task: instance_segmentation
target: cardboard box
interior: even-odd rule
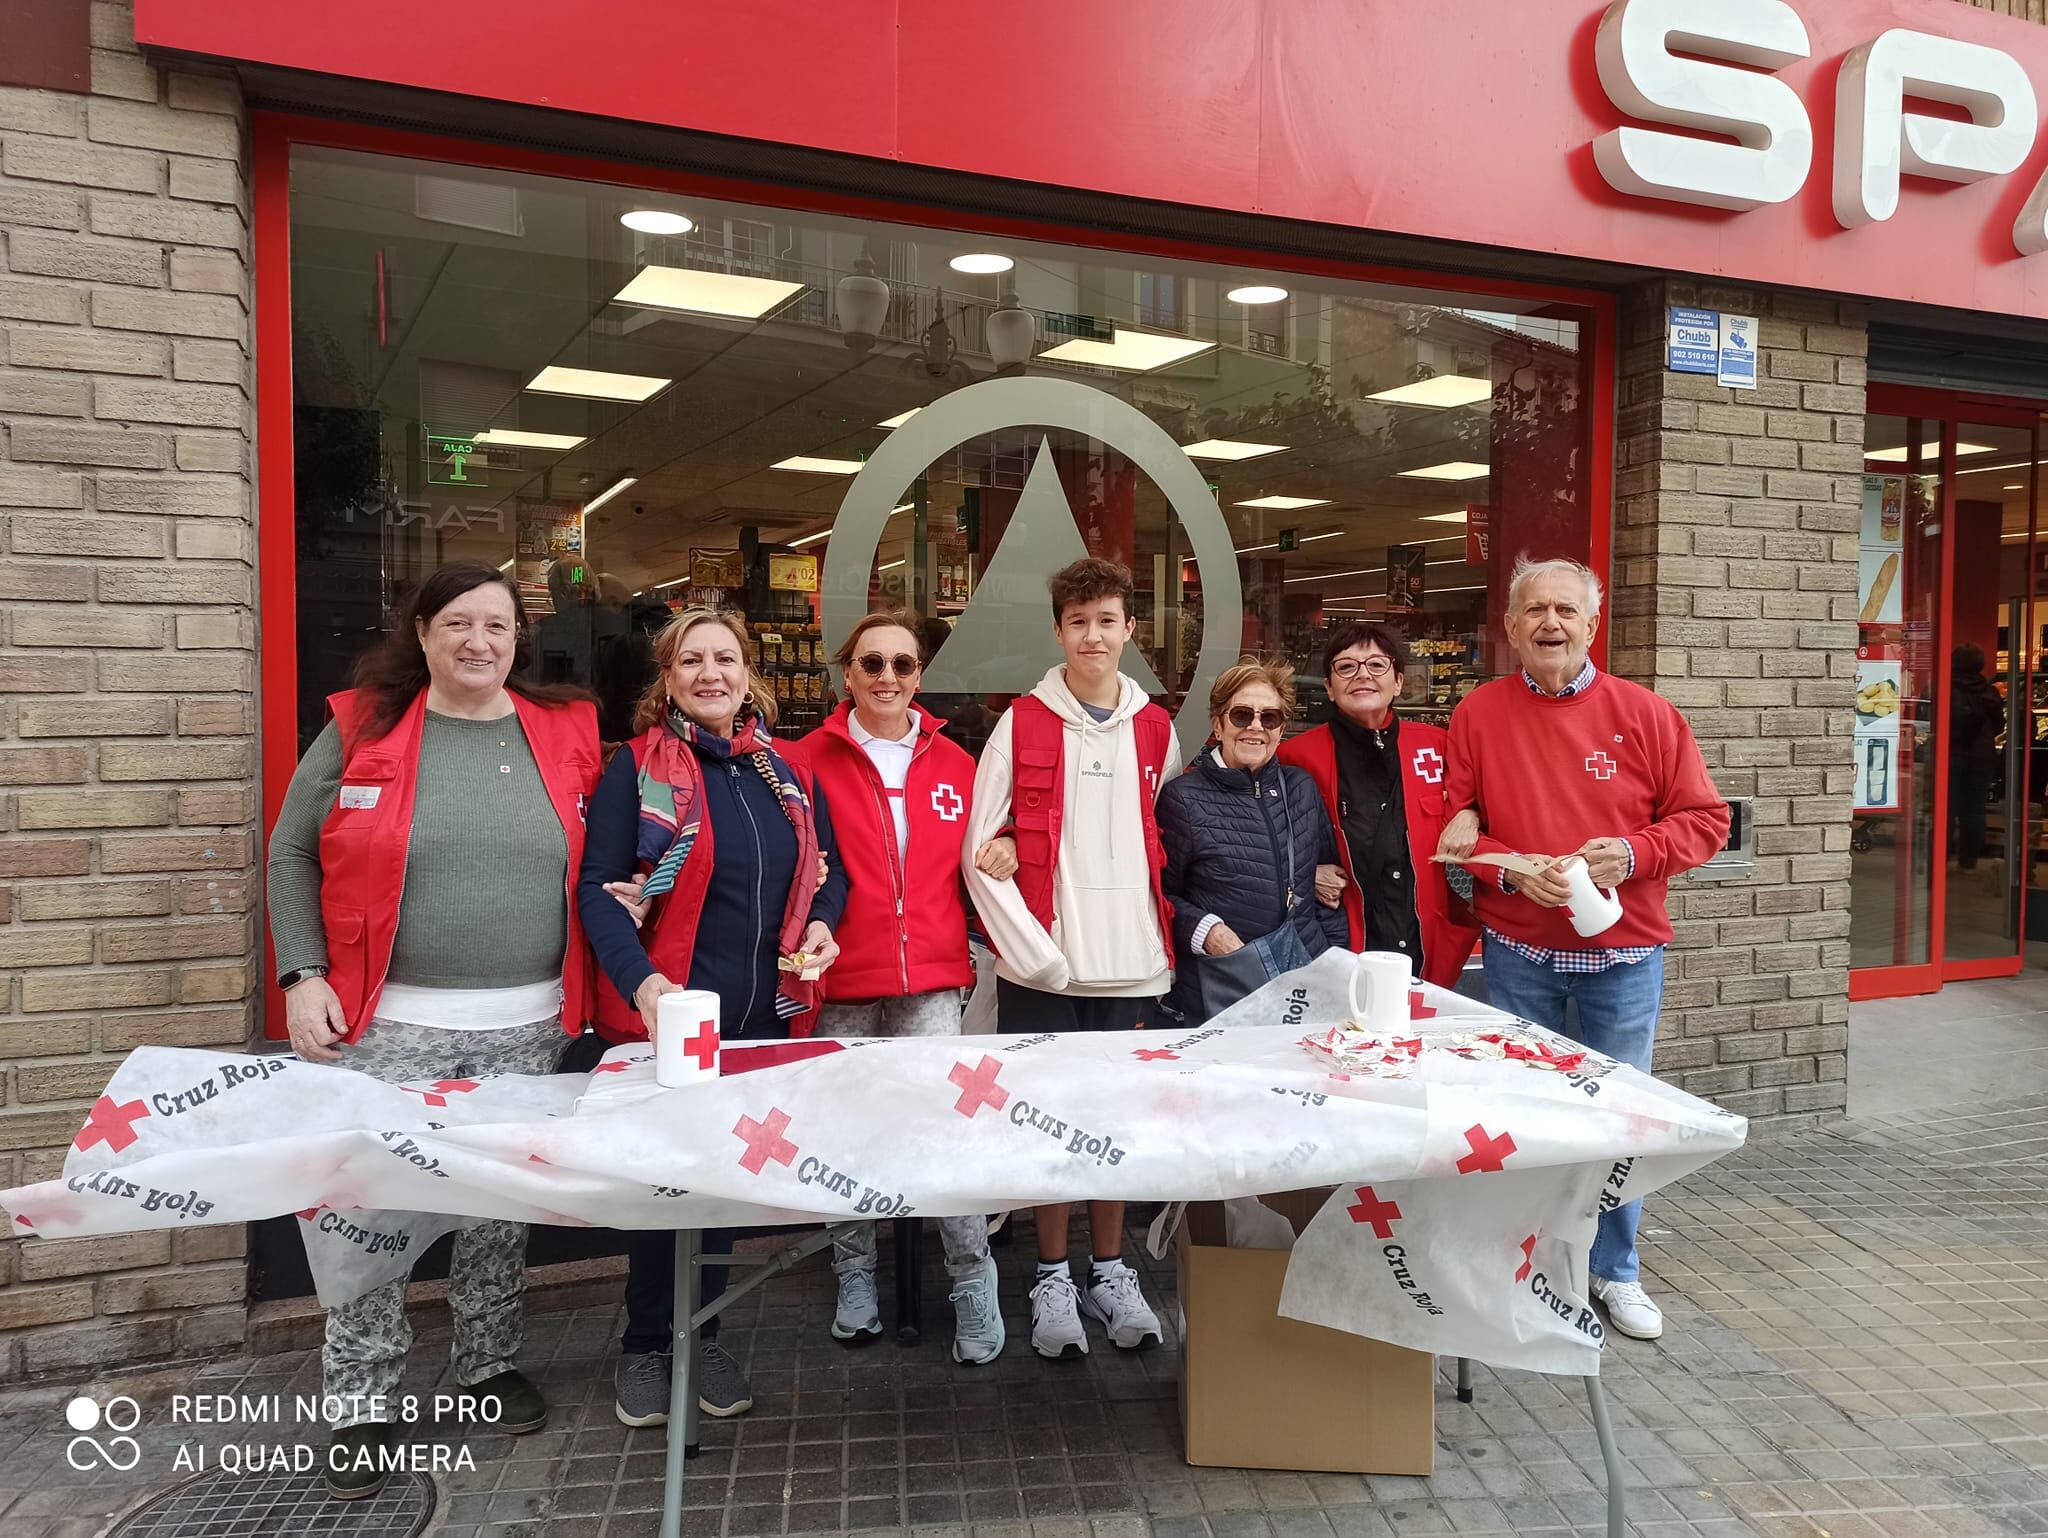
[[[1195,1203],[1188,1206],[1178,1243],[1179,1298],[1183,1314],[1182,1408],[1187,1462],[1194,1465],[1428,1476],[1434,1464],[1434,1356],[1279,1316],[1277,1310],[1289,1251],[1227,1248],[1221,1203]],[[1301,1232],[1320,1208],[1328,1191],[1291,1192],[1262,1198]]]

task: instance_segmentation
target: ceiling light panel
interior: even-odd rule
[[[506,428],[490,428],[476,435],[474,442],[491,447],[524,448],[562,452],[572,450],[588,440],[583,436],[545,433]]]
[[[864,462],[854,459],[845,459],[817,456],[797,455],[773,464],[769,469],[826,475],[848,475],[858,473]]]
[[[1486,477],[1490,472],[1487,464],[1465,461],[1451,461],[1397,473],[1402,477],[1433,480],[1458,481],[1472,480]]]
[[[527,390],[539,393],[628,402],[643,402],[669,386],[670,379],[551,365],[541,370],[526,386]]]
[[[719,317],[758,320],[804,291],[801,283],[736,274],[657,266],[645,267],[615,295],[613,303]]]
[[[1388,403],[1438,409],[1456,408],[1490,400],[1493,387],[1488,379],[1454,374],[1440,374],[1427,379],[1373,393],[1365,398]]]
[[[1285,451],[1287,446],[1212,439],[1207,439],[1183,446],[1183,452],[1192,458],[1231,462],[1237,462]]]
[[[1040,354],[1038,360],[1072,363],[1129,372],[1147,372],[1167,366],[1215,349],[1216,343],[1196,339],[1125,330],[1118,330],[1112,342],[1076,338]]]
[[[1234,505],[1248,508],[1287,511],[1330,505],[1330,499],[1313,498],[1279,495],[1271,495],[1253,499],[1237,501]]]

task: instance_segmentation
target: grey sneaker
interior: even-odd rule
[[[992,1257],[984,1257],[977,1274],[957,1281],[950,1295],[956,1314],[956,1328],[952,1351],[953,1360],[958,1363],[981,1365],[993,1361],[1004,1349],[1006,1334],[997,1299],[997,1271]]]
[[[671,1358],[667,1353],[622,1354],[615,1378],[615,1415],[623,1425],[637,1428],[667,1425],[671,1399]]]
[[[836,1313],[829,1331],[834,1338],[850,1345],[868,1344],[881,1336],[882,1328],[878,1312],[875,1273],[868,1269],[854,1269],[839,1274]]]
[[[737,1416],[751,1409],[753,1404],[750,1384],[736,1359],[715,1339],[699,1339],[696,1364],[696,1382],[699,1408],[703,1413],[719,1418]]]

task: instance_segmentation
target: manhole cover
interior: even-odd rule
[[[328,1497],[320,1474],[229,1475],[217,1472],[202,1474],[153,1497],[113,1527],[106,1538],[412,1538],[422,1531],[436,1506],[431,1480],[414,1473],[394,1474],[384,1490],[372,1499],[343,1502]]]

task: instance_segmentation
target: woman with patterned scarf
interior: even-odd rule
[[[606,1044],[652,1037],[659,996],[688,987],[721,995],[723,1037],[731,1040],[808,1035],[815,1026],[818,985],[779,963],[799,951],[819,971],[839,953],[832,935],[847,898],[824,799],[772,746],[773,696],[750,675],[748,634],[740,617],[691,609],[667,625],[654,642],[659,671],[637,708],[637,736],[614,756],[589,806],[578,906],[606,984],[598,985],[597,1036],[583,1042],[588,1069]],[[671,1233],[653,1231],[630,1236],[626,1324],[616,1388],[616,1417],[630,1427],[667,1423],[675,1266]],[[718,1339],[715,1319],[701,1332],[693,1377],[703,1412],[736,1416],[751,1407],[751,1390],[738,1362]],[[704,1271],[699,1303],[724,1291],[723,1271]],[[730,1236],[706,1232],[706,1249],[722,1251]]]

